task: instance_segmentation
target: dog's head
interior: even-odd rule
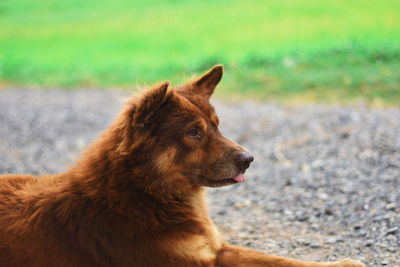
[[[212,105],[208,102],[223,74],[223,69],[222,65],[217,65],[201,76],[181,86],[171,89],[167,81],[132,99],[123,113],[123,119],[126,123],[118,150],[125,155],[144,162],[140,167],[152,172],[156,169],[160,179],[165,179],[164,183],[184,184],[215,187],[244,182],[244,173],[253,160],[252,156],[241,146],[223,136],[218,129],[219,120]]]

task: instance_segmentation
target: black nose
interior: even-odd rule
[[[244,171],[249,167],[251,162],[253,162],[254,158],[249,152],[240,152],[237,158],[236,164],[237,162],[237,167],[238,167],[240,171]]]

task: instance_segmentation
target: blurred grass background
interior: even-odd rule
[[[219,93],[220,97],[235,97],[284,101],[363,102],[379,105],[400,105],[400,4],[398,0],[243,0],[85,0],[0,0],[0,83],[3,87],[26,86],[73,88],[77,87],[133,88],[142,83],[170,80],[177,84],[191,75],[201,73],[217,63],[223,63],[226,68],[226,74]]]

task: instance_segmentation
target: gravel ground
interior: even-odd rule
[[[215,104],[222,122],[222,133],[247,147],[256,158],[248,173],[248,181],[244,184],[209,190],[210,209],[213,217],[228,241],[271,253],[308,260],[330,260],[347,257],[363,260],[369,266],[400,266],[400,108],[372,109],[365,107],[332,107],[313,105],[289,107],[268,103],[254,103],[250,102],[231,104],[219,102]],[[0,90],[0,173],[52,173],[65,170],[84,147],[100,133],[116,114],[125,95],[120,93],[94,90],[61,91],[19,90]]]

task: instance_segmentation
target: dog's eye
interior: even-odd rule
[[[187,132],[187,135],[191,137],[200,138],[201,136],[200,131],[196,128],[194,128],[192,129]]]

